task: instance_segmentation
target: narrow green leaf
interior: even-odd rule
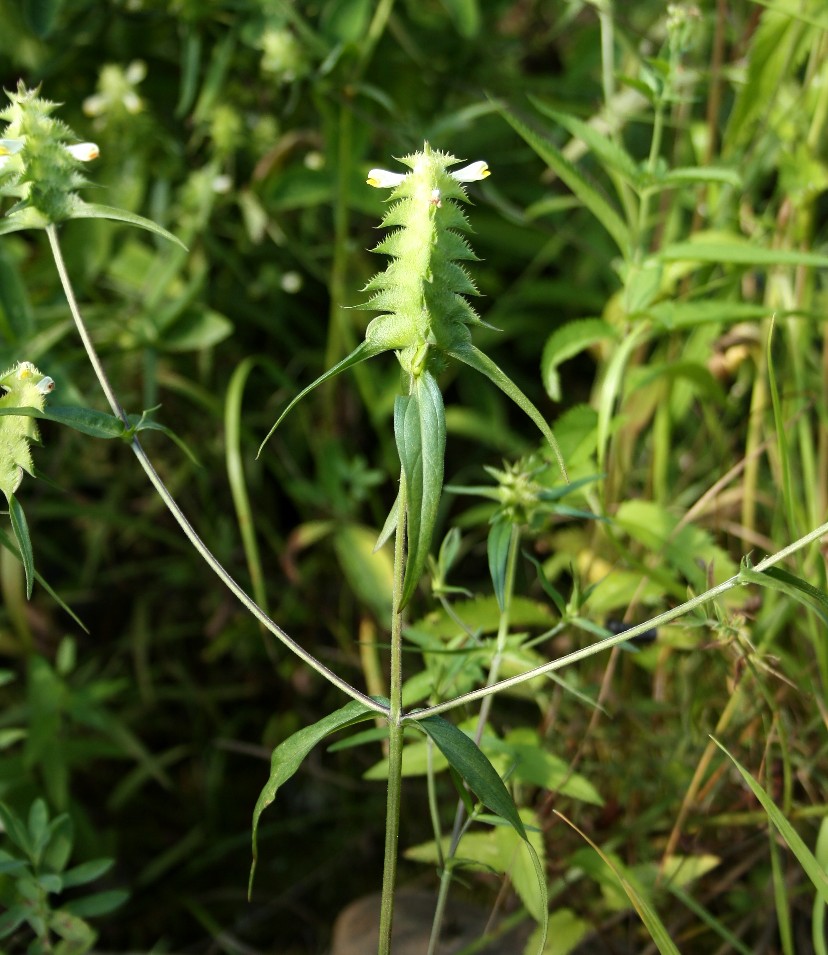
[[[785,842],[794,854],[808,877],[814,885],[824,904],[828,905],[828,873],[821,865],[796,831],[767,793],[752,776],[729,752],[719,741],[712,737],[713,741],[734,764],[747,785],[765,810],[771,822],[779,832]]]
[[[167,230],[146,218],[124,210],[99,204],[92,204],[79,200],[73,209],[72,218],[101,218],[124,222],[154,233],[173,242],[186,250],[186,246],[177,237]]]
[[[27,523],[23,510],[14,494],[8,496],[9,514],[13,531],[17,542],[21,561],[23,565],[25,574],[27,599],[31,599],[34,579],[34,565],[32,545]]]
[[[543,137],[507,111],[503,109],[503,115],[510,124],[568,187],[604,227],[613,239],[623,255],[627,257],[630,247],[629,230],[616,210],[594,185],[588,181],[578,169],[566,159],[557,147],[549,140]]]
[[[763,318],[768,314],[768,307],[763,304],[730,301],[726,300],[704,301],[700,300],[680,301],[664,300],[650,306],[647,311],[648,316],[668,330],[691,328],[709,324],[722,324],[726,325]],[[786,313],[778,312],[780,316]]]
[[[526,831],[512,797],[492,764],[470,737],[443,717],[437,715],[414,721],[414,725],[421,727],[435,743],[451,766],[455,769],[481,802],[508,822],[525,841]]]
[[[630,184],[638,185],[642,177],[641,171],[632,156],[621,146],[601,133],[596,127],[573,116],[563,113],[544,103],[541,99],[530,95],[530,100],[538,110],[568,131],[576,139],[580,139],[599,160],[605,168],[617,172]]]
[[[674,243],[666,246],[656,254],[663,262],[689,261],[710,264],[726,264],[750,266],[810,266],[818,268],[828,268],[828,256],[815,253],[779,248],[763,247],[736,235],[720,236],[717,240]]]
[[[826,916],[828,912],[828,906],[816,895],[814,901],[812,919],[812,936],[815,955],[828,955],[828,935],[826,935]],[[816,842],[815,853],[816,860],[826,874],[828,874],[828,817],[824,817],[821,822]]]
[[[504,610],[505,589],[506,581],[506,571],[512,533],[512,526],[508,521],[500,520],[491,524],[487,542],[487,550],[490,575],[493,583],[495,595],[501,614]]]
[[[406,515],[408,554],[399,610],[405,607],[413,594],[427,562],[442,489],[446,433],[444,408],[439,386],[431,373],[426,371],[416,379],[414,390],[411,395],[397,397],[395,404],[394,427],[397,447],[406,483]]]
[[[797,576],[781,567],[769,567],[760,573],[744,565],[739,572],[740,577],[743,581],[779,591],[814,610],[826,625],[828,625],[828,595],[823,591]]]
[[[9,414],[25,416],[51,421],[68,426],[91,437],[110,439],[124,436],[125,426],[118,417],[103,412],[77,407],[51,406],[41,411],[32,407],[0,408],[0,416]]]
[[[89,629],[82,621],[54,590],[45,579],[41,576],[39,572],[35,571],[35,578],[40,585],[45,589],[50,596],[77,624],[84,632],[89,633]],[[9,537],[0,528],[0,544],[20,559],[20,554],[18,549],[14,545]]]
[[[296,395],[287,406],[270,430],[260,446],[256,456],[260,455],[264,446],[283,420],[296,404],[317,387],[327,381],[333,378],[343,371],[356,365],[363,361],[382,353],[385,349],[367,341],[363,341],[356,349],[334,366],[325,372]]]
[[[642,920],[658,950],[663,955],[680,955],[667,930],[654,908],[627,876],[595,842],[573,823],[558,811],[553,810],[557,816],[578,833],[598,854],[603,861],[611,870]]]
[[[115,889],[92,894],[81,898],[72,900],[63,906],[63,910],[76,917],[87,918],[100,916],[108,914],[124,904],[129,897],[129,891]]]
[[[399,491],[386,519],[381,531],[374,546],[374,551],[377,551],[385,545],[395,531],[398,525],[399,515],[400,497]]]
[[[638,325],[621,343],[607,364],[607,370],[600,388],[597,430],[597,445],[598,465],[602,468],[605,460],[608,439],[616,401],[621,392],[625,368],[630,356],[646,334],[646,325]]]
[[[274,800],[280,787],[295,774],[305,757],[318,742],[335,731],[371,718],[376,714],[359,701],[351,701],[343,707],[312,725],[299,730],[274,749],[271,760],[270,776],[259,796],[254,809],[252,827],[252,860],[248,892],[251,893],[258,855],[257,840],[258,825],[261,814]]]
[[[4,803],[0,802],[0,823],[6,836],[30,859],[33,853],[33,849],[27,828],[23,821]]]
[[[62,877],[64,888],[83,885],[96,880],[110,870],[114,863],[113,859],[103,859],[93,860],[80,864],[65,872]]]
[[[494,767],[471,738],[451,723],[437,715],[416,722],[430,737],[446,759],[451,769],[461,777],[482,803],[511,825],[523,841],[530,856],[538,884],[540,902],[534,915],[540,919],[541,937],[537,953],[543,953],[548,929],[548,901],[544,868],[530,840],[522,819],[512,798]]]
[[[560,469],[564,477],[568,481],[566,469],[559,447],[552,431],[542,414],[505,373],[485,354],[469,343],[448,351],[449,355],[481,373],[516,403],[533,421],[546,439],[555,455]]]
[[[556,329],[549,337],[544,346],[541,361],[541,370],[544,386],[552,401],[560,402],[562,398],[558,369],[559,365],[600,341],[610,338],[617,338],[617,333],[608,323],[600,319],[591,318],[570,322]]]
[[[541,903],[539,908],[540,920],[540,935],[538,939],[538,955],[542,955],[545,951],[549,925],[549,910],[548,897],[544,867],[535,848],[527,838],[524,844],[530,856],[532,862],[540,892]]]
[[[737,171],[722,167],[706,166],[708,167],[679,167],[669,170],[657,181],[662,184],[681,186],[708,183],[718,183],[736,188],[742,188],[742,179]]]

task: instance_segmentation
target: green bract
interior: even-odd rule
[[[460,205],[468,201],[463,183],[485,178],[490,174],[486,162],[478,161],[451,172],[459,161],[451,155],[432,149],[426,142],[422,150],[399,160],[410,170],[402,174],[373,168],[367,177],[369,186],[392,189],[391,205],[380,226],[394,230],[372,250],[390,257],[389,265],[370,280],[363,291],[374,293],[362,307],[382,313],[369,323],[364,341],[348,356],[295,396],[271,430],[268,438],[291,408],[316,386],[366,359],[393,349],[408,378],[407,393],[399,397],[395,405],[395,436],[406,486],[405,513],[408,543],[408,561],[400,608],[407,603],[425,566],[442,488],[445,429],[444,407],[436,376],[451,357],[479,371],[517,403],[534,420],[554,450],[564,474],[564,466],[552,432],[540,412],[496,364],[471,343],[470,325],[484,324],[464,296],[478,294],[473,281],[460,262],[477,259],[462,233],[471,229]],[[381,534],[382,542],[392,533],[399,521],[399,498]]]

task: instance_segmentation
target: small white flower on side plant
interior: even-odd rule
[[[382,169],[375,168],[370,170],[368,176],[367,183],[373,187],[378,188],[391,188],[395,187],[401,183],[407,174],[401,174],[392,172]]]
[[[72,144],[65,147],[70,154],[76,159],[85,162],[93,160],[99,157],[100,153],[98,145],[91,142],[83,142],[85,143]]]
[[[454,179],[460,182],[467,182],[478,181],[486,178],[491,174],[486,161],[476,161],[458,170],[448,172]]]

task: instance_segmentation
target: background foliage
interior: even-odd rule
[[[187,244],[188,252],[109,221],[68,222],[61,233],[71,275],[106,364],[129,411],[152,407],[198,457],[199,467],[160,435],[146,441],[185,510],[232,573],[251,583],[289,634],[374,693],[389,609],[390,563],[369,553],[396,491],[391,415],[399,374],[391,357],[339,379],[291,413],[258,460],[255,450],[290,396],[353,348],[370,316],[351,308],[371,274],[382,197],[364,185],[366,171],[429,142],[467,160],[486,159],[494,174],[472,190],[480,315],[499,330],[474,333],[552,421],[573,481],[589,477],[561,507],[522,511],[524,549],[514,613],[514,671],[592,641],[601,628],[639,621],[734,573],[743,554],[772,552],[821,523],[828,505],[824,264],[825,219],[828,26],[821,2],[723,0],[675,10],[660,3],[438,0],[25,2],[0,0],[2,86],[41,84],[73,129],[102,147],[87,196],[152,217]],[[37,828],[68,814],[77,862],[114,857],[100,889],[131,893],[117,915],[93,920],[107,950],[323,952],[335,911],[379,882],[383,788],[362,775],[381,758],[377,745],[314,753],[261,826],[257,893],[245,903],[251,813],[274,745],[343,701],[271,643],[195,559],[123,446],[47,426],[35,462],[47,478],[22,489],[40,572],[83,621],[83,630],[39,587],[28,604],[21,566],[2,551],[0,799]],[[609,871],[551,812],[558,807],[648,890],[681,951],[825,952],[812,887],[708,735],[714,733],[761,782],[813,850],[826,808],[826,619],[794,599],[798,589],[747,591],[667,628],[639,652],[601,655],[493,707],[497,736],[562,762],[513,782],[518,799],[543,822],[554,906],[622,952],[647,945]],[[26,358],[55,379],[60,403],[102,407],[41,234],[18,233],[0,241],[0,368]],[[469,372],[446,378],[448,483],[478,489],[539,445],[531,424]],[[485,547],[495,501],[456,493],[443,500],[439,532],[463,531],[447,583],[468,590],[448,605],[478,634],[498,620]],[[450,632],[439,587],[423,588],[412,606],[410,675],[442,665],[426,652]],[[402,875],[430,883],[425,784],[413,778],[406,792],[403,846],[418,846]],[[786,566],[822,590],[824,559],[816,547]],[[685,860],[682,879],[656,881],[664,850]],[[253,514],[239,517],[239,454]],[[494,879],[470,875],[476,893],[493,902]],[[254,525],[263,578],[242,531]],[[469,655],[460,676],[473,683],[480,668]],[[551,468],[535,476],[548,490],[557,480]]]

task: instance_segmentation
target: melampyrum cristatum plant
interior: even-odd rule
[[[462,234],[469,228],[461,206],[467,199],[463,183],[486,178],[489,169],[479,160],[452,172],[458,160],[428,147],[401,160],[409,169],[404,174],[372,169],[369,185],[391,189],[391,206],[381,225],[392,230],[375,250],[390,257],[390,263],[367,284],[371,296],[364,306],[380,313],[368,326],[363,343],[299,394],[285,411],[317,385],[365,359],[393,350],[403,370],[403,388],[394,405],[394,433],[401,463],[399,493],[379,540],[395,535],[395,565],[388,700],[369,697],[327,667],[281,629],[231,577],[194,530],[154,468],[135,435],[142,428],[159,426],[125,414],[107,377],[77,305],[58,239],[57,226],[74,218],[97,217],[122,220],[178,241],[155,223],[121,210],[88,203],[76,193],[85,183],[77,164],[98,154],[93,144],[80,144],[67,127],[52,117],[55,107],[21,84],[1,117],[7,124],[0,137],[0,194],[17,200],[0,223],[0,234],[28,228],[45,229],[72,316],[91,363],[112,410],[112,416],[85,409],[42,409],[49,381],[26,362],[17,365],[0,383],[9,394],[0,406],[1,416],[18,423],[4,426],[10,469],[3,477],[14,501],[21,470],[29,469],[28,445],[33,429],[30,421],[21,433],[19,420],[45,416],[96,437],[118,437],[128,442],[149,479],[195,549],[248,610],[290,650],[352,699],[348,704],[296,733],[273,750],[270,776],[257,801],[253,816],[253,857],[260,816],[313,747],[331,733],[381,715],[388,723],[389,753],[385,849],[379,953],[389,954],[400,808],[403,735],[406,729],[420,731],[431,740],[463,783],[462,795],[471,807],[471,795],[519,835],[537,875],[536,917],[540,924],[539,951],[544,949],[548,915],[545,874],[511,794],[475,741],[440,715],[586,658],[684,614],[735,587],[750,584],[770,585],[768,571],[790,554],[822,536],[828,528],[825,524],[753,567],[746,563],[737,575],[651,620],[537,667],[426,708],[404,712],[402,705],[402,618],[427,561],[442,487],[446,420],[437,376],[448,361],[455,359],[482,373],[530,415],[557,454],[555,439],[540,412],[494,362],[471,343],[471,328],[481,321],[464,296],[476,294],[474,284],[461,263],[476,258]],[[497,554],[515,553],[517,535],[507,523],[501,523]],[[31,543],[15,528],[23,562],[31,579]],[[792,574],[781,581],[790,590]]]

